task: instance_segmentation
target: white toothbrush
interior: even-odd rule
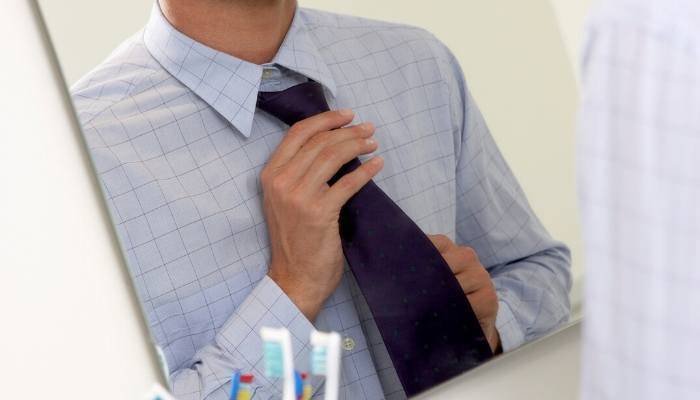
[[[260,332],[263,343],[263,353],[265,365],[265,375],[269,378],[283,378],[283,393],[282,400],[295,400],[295,382],[293,360],[291,338],[289,331],[285,328],[276,329],[263,327]]]
[[[325,400],[337,400],[339,395],[340,373],[341,351],[341,336],[336,332],[325,333],[323,332],[313,331],[310,336],[310,341],[312,346],[311,365],[311,374],[316,375],[325,376]]]

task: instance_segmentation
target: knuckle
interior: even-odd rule
[[[294,208],[298,210],[304,210],[308,208],[305,203],[305,200],[301,192],[295,191],[293,191],[288,193],[287,197],[286,197],[289,204]]]
[[[479,270],[478,277],[481,281],[482,280],[488,284],[489,290],[495,290],[495,289],[491,281],[491,279],[490,275],[486,269],[484,268],[480,268]]]
[[[330,110],[332,111],[327,111],[317,115],[317,116],[311,118],[316,118],[321,124],[325,125],[329,125],[336,126],[340,124],[343,119],[341,114],[336,110]]]
[[[492,288],[485,292],[485,298],[488,303],[496,307],[498,307],[498,296],[496,290]]]
[[[352,135],[352,136],[356,137],[360,137],[365,134],[365,128],[359,125],[356,125],[349,128]]]
[[[306,119],[302,119],[302,120],[295,123],[291,125],[287,131],[288,136],[289,135],[301,135],[305,133],[308,128],[309,123]]]
[[[370,179],[372,175],[370,171],[367,167],[360,167],[355,170],[352,175],[351,175],[354,180],[354,182],[359,184],[361,181],[365,181]]]
[[[263,168],[260,173],[260,180],[264,187],[265,186],[266,186],[270,179],[270,170],[267,168]]]
[[[290,136],[296,136],[300,135],[305,131],[304,127],[305,125],[303,120],[301,121],[296,123],[291,126],[288,130],[287,135]]]
[[[359,152],[365,150],[368,146],[368,144],[367,139],[361,138],[357,138],[359,139],[355,139],[355,143],[356,151]]]
[[[356,169],[359,171],[359,176],[364,180],[368,181],[372,179],[374,175],[374,174],[373,170],[371,166],[364,166],[364,168],[360,168]]]
[[[450,240],[446,235],[442,234],[436,234],[434,236],[437,241],[441,243],[446,243],[450,241]]]
[[[276,175],[269,183],[269,187],[273,192],[278,193],[283,193],[287,191],[288,185],[287,179],[284,176],[280,175]]]
[[[326,163],[334,161],[338,156],[338,154],[337,150],[332,147],[326,147],[319,153],[318,158],[321,162]]]
[[[349,175],[347,175],[343,177],[343,178],[336,182],[335,186],[344,191],[352,187],[353,185],[353,178]]]
[[[344,176],[342,179],[337,182],[337,184],[341,190],[346,191],[353,189],[357,184],[358,178],[357,173],[352,173],[354,174],[349,174]]]
[[[322,132],[317,134],[309,140],[308,145],[310,148],[315,147],[319,147],[323,146],[328,142],[331,137],[331,132],[325,131],[327,132]]]
[[[370,179],[372,175],[365,167],[361,167],[356,169],[352,172],[346,175],[340,180],[336,183],[342,191],[353,191],[358,190],[360,186]]]
[[[342,110],[332,110],[325,113],[324,114],[327,118],[333,121],[338,121],[338,123],[340,123],[339,121],[345,121],[348,119],[348,115],[343,113]]]
[[[460,252],[463,256],[464,257],[470,261],[472,261],[476,260],[476,253],[473,248],[465,246],[461,246],[463,247],[460,247]]]
[[[488,293],[489,293],[489,295],[492,300],[497,302],[498,300],[498,294],[494,286],[492,285],[490,285]]]

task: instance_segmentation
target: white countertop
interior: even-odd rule
[[[526,345],[448,382],[415,398],[418,400],[431,399],[449,400],[453,399],[506,400],[560,400],[577,399],[579,391],[581,324],[577,322],[550,336]]]

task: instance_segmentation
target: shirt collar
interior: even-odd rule
[[[144,42],[149,52],[167,71],[201,98],[232,124],[245,138],[250,136],[262,74],[263,66],[245,61],[206,46],[176,30],[163,15],[156,1],[144,33]],[[336,96],[336,84],[328,67],[311,38],[298,7],[291,25],[280,48],[270,64],[277,64],[303,75],[320,83],[328,89],[332,95]]]

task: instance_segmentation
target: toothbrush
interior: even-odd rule
[[[308,375],[305,373],[301,373],[302,385],[302,393],[301,400],[311,400],[313,388],[309,382]]]
[[[283,327],[278,329],[263,327],[260,332],[263,343],[263,353],[265,364],[265,375],[269,378],[283,378],[283,393],[282,400],[295,400],[295,382],[291,339],[289,331]]]
[[[311,374],[325,376],[326,379],[324,400],[337,400],[339,395],[340,374],[341,348],[341,339],[340,334],[336,332],[326,333],[313,331],[310,336],[310,342],[312,346],[311,363]]]

